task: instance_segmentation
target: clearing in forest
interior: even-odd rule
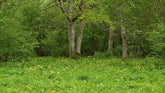
[[[89,57],[89,58],[74,59],[62,58],[58,58],[44,57],[42,58],[34,58],[26,60],[23,60],[19,62],[8,62],[0,63],[0,92],[3,93],[54,93],[52,92],[59,93],[165,93],[165,61],[161,59],[150,58],[142,59],[137,59],[126,61],[125,62],[118,58],[98,59]]]

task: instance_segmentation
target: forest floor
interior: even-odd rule
[[[6,62],[0,63],[0,93],[165,93],[165,60],[161,59],[154,58],[138,59],[134,59],[126,61],[125,62],[118,58],[98,59],[90,57],[88,58],[75,59],[61,58],[44,57],[42,58],[31,58],[17,62]]]

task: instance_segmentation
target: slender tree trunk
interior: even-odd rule
[[[75,21],[72,20],[71,17],[73,10],[73,8],[75,0],[71,0],[69,1],[68,10],[68,19],[69,17],[68,22],[68,32],[69,46],[69,57],[71,58],[75,58],[76,57],[75,46]]]
[[[76,0],[59,0],[60,7],[63,12],[68,20],[68,31],[69,47],[69,57],[71,58],[76,57],[76,53],[80,55],[78,56],[81,56],[81,49],[82,35],[84,27],[84,20],[81,20],[80,22],[78,34],[77,40],[77,44],[75,48],[75,21],[79,18],[77,17],[82,17],[82,16],[84,13],[85,5],[84,7],[84,2],[85,1],[81,0],[80,5],[81,6],[78,6],[81,12],[81,14],[75,17],[74,18],[73,12],[74,14],[73,8],[75,4],[76,6],[75,1]],[[65,7],[64,2],[67,1],[68,1],[68,5],[67,7],[69,8],[66,8]],[[69,10],[67,11],[66,9],[67,9]]]
[[[84,19],[82,19],[81,21],[80,19],[79,28],[77,39],[76,48],[76,53],[77,57],[79,57],[80,59],[81,55],[81,46],[83,34],[84,26]]]
[[[109,31],[110,31],[109,37],[108,50],[111,54],[112,53],[113,47],[113,42],[114,34],[114,30],[111,26]]]
[[[68,21],[68,35],[69,47],[69,56],[71,59],[71,53],[72,55],[71,48],[71,23],[72,22]]]
[[[124,7],[120,6],[120,15],[121,29],[122,43],[122,56],[123,60],[126,60],[127,58],[127,44],[126,35],[125,37],[126,31],[124,22],[124,18],[122,12],[123,12],[123,8]]]
[[[0,6],[0,13],[1,11],[1,4]]]
[[[76,56],[75,53],[75,22],[72,22],[68,21],[68,32],[69,46],[69,57],[72,58]]]
[[[77,38],[76,49],[76,56],[80,58],[81,56],[81,47],[83,34],[84,26],[85,26],[84,23],[85,19],[80,19],[79,26],[78,34]],[[85,12],[84,11],[85,7],[84,0],[81,0],[80,5],[81,3],[80,8],[81,16],[79,17],[83,17],[83,16]]]

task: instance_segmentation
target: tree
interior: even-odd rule
[[[75,13],[73,9],[75,4],[75,0],[70,0],[66,1],[68,0],[64,1],[66,0],[60,0],[56,2],[59,2],[59,5],[61,9],[66,17],[68,21],[68,32],[69,46],[69,56],[70,58],[75,57],[75,23],[76,25],[75,21],[77,20],[78,16],[74,16],[74,12]],[[64,3],[64,2],[68,1],[66,2],[68,2],[68,11],[67,9]]]
[[[118,24],[120,24],[121,32],[120,30],[121,37],[122,41],[121,39],[122,47],[122,56],[124,61],[127,57],[127,48],[126,33],[126,28],[125,23],[126,23],[124,18],[126,18],[122,15],[124,15],[124,11],[125,11],[123,7],[124,6],[126,1],[120,1],[122,0],[115,1],[117,0],[112,0],[110,1],[108,0],[104,2],[107,3],[103,5],[106,6],[105,8],[107,12],[107,16],[108,15],[110,20],[114,22],[112,23],[116,23],[112,25],[111,26],[109,32],[110,32],[108,45],[108,51],[111,52],[112,52],[113,46],[114,41],[113,43],[114,34],[114,27],[112,26],[116,26],[115,28],[118,28]]]
[[[76,55],[79,57],[81,57],[81,46],[83,31],[84,27],[84,23],[85,19],[83,17],[86,9],[88,9],[90,7],[94,7],[93,2],[92,0],[58,0],[60,1],[55,0],[57,4],[58,2],[59,4],[59,6],[63,12],[66,17],[68,21],[68,31],[69,47],[69,57],[72,58],[76,57]],[[75,45],[75,34],[76,30],[75,32],[76,21],[77,21],[80,20],[79,23],[80,21],[79,25],[79,29],[77,38],[77,42]],[[66,7],[68,7],[68,11],[67,9]],[[67,2],[67,6],[66,4]]]
[[[108,46],[108,50],[111,54],[113,50],[113,45],[114,33],[114,29],[113,24],[112,24],[109,29],[109,35]]]
[[[80,4],[81,4],[79,8],[80,8],[81,15],[80,16],[79,26],[77,38],[77,42],[76,45],[77,43],[76,48],[76,53],[77,57],[81,57],[81,46],[83,34],[84,26],[85,25],[84,22],[85,21],[84,16],[85,8],[85,4],[84,0],[81,0]]]
[[[123,60],[127,59],[127,44],[126,35],[126,31],[124,22],[123,11],[123,6],[122,5],[119,7],[120,11],[120,20],[121,24],[120,22],[121,26],[121,30],[122,42],[122,56]]]

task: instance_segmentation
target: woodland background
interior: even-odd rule
[[[125,59],[130,58],[141,58],[155,56],[153,57],[165,58],[165,0],[0,0],[0,61],[18,60],[23,58],[39,56],[68,57],[73,58],[89,56],[93,56],[98,58],[113,57],[117,57]]]

